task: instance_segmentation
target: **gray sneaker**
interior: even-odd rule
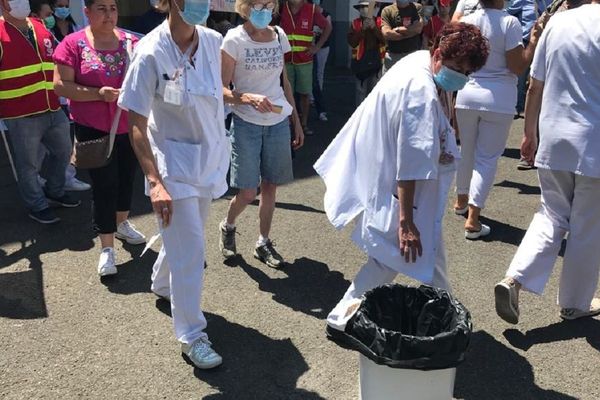
[[[256,247],[254,251],[254,257],[259,260],[263,262],[268,266],[274,268],[278,268],[284,266],[285,262],[281,255],[274,249],[274,243],[269,239],[266,244],[261,246]]]
[[[220,232],[220,236],[219,247],[222,254],[226,259],[233,257],[237,254],[236,247],[236,242],[235,238],[236,232],[236,228],[231,229],[227,229],[224,220],[219,224]]]
[[[189,359],[197,368],[204,369],[210,369],[222,364],[222,357],[211,348],[211,342],[205,338],[201,338],[190,344],[186,344],[182,343],[181,347],[182,353],[186,355]]]
[[[494,289],[495,295],[495,306],[497,314],[504,320],[512,324],[517,324],[519,319],[519,313],[518,296],[521,285],[517,281],[510,277],[506,277],[501,282],[497,283]]]
[[[562,308],[560,311],[560,317],[566,320],[573,320],[581,318],[594,316],[600,314],[600,298],[594,298],[590,305],[589,310],[581,310],[573,308]]]

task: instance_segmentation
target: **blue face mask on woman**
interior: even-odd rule
[[[266,28],[272,19],[272,10],[270,10],[265,8],[259,11],[252,9],[250,15],[249,20],[254,27],[258,29],[262,29]]]
[[[319,6],[320,6],[321,2],[321,0],[313,0],[313,4]]]
[[[209,15],[210,9],[210,0],[185,0],[184,5],[184,10],[182,11],[176,1],[175,4],[179,10],[180,15],[184,21],[189,25],[201,25],[205,23]]]
[[[469,79],[467,75],[461,73],[453,70],[443,65],[442,66],[439,72],[433,76],[435,83],[439,86],[446,91],[456,91],[460,90],[465,86]]]
[[[71,12],[70,8],[68,7],[56,7],[54,10],[54,15],[58,18],[62,20],[64,20],[70,16]]]

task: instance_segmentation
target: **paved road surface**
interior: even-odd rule
[[[99,246],[89,230],[90,193],[80,195],[84,204],[77,210],[57,210],[63,223],[46,227],[29,220],[19,200],[3,150],[0,155],[0,399],[316,399],[349,400],[357,398],[357,354],[338,348],[324,337],[324,318],[366,258],[349,242],[349,231],[336,232],[327,222],[322,206],[323,186],[310,167],[353,109],[353,82],[347,75],[341,74],[327,81],[331,122],[316,124],[317,136],[307,138],[306,147],[296,154],[296,182],[280,190],[272,235],[279,249],[292,264],[280,271],[267,268],[252,257],[252,248],[257,236],[257,206],[250,206],[238,222],[240,257],[224,265],[217,248],[218,223],[227,209],[227,198],[215,201],[208,224],[208,269],[204,299],[210,338],[226,362],[215,371],[197,371],[184,362],[172,334],[168,305],[150,294],[150,273],[158,246],[140,258],[141,247],[116,245],[120,274],[101,282],[95,273]],[[540,201],[535,172],[519,172],[515,169],[522,121],[514,123],[507,151],[500,161],[498,174],[485,216],[494,233],[484,241],[468,242],[463,238],[462,219],[448,212],[444,223],[451,278],[455,294],[472,312],[475,330],[466,362],[459,368],[454,397],[472,400],[560,400],[600,398],[600,319],[561,323],[555,303],[559,264],[542,299],[525,293],[522,297],[522,323],[513,328],[494,315],[493,285],[501,279]],[[138,179],[132,219],[147,236],[157,230],[147,200],[142,197],[142,180]]]

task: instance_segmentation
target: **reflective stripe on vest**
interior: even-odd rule
[[[313,61],[313,57],[308,51],[312,44],[314,33],[312,30],[314,25],[314,14],[316,8],[314,4],[304,4],[299,11],[299,22],[306,21],[306,26],[297,26],[287,1],[282,11],[282,26],[286,32],[291,48],[291,54],[286,54],[285,59],[286,63],[301,64],[309,63]]]
[[[43,90],[53,90],[53,83],[43,81],[17,89],[10,90],[0,91],[0,100],[4,100],[16,98],[32,94],[38,91]]]
[[[45,71],[54,71],[54,64],[49,62],[43,62],[40,64],[36,64],[18,68],[9,70],[0,71],[0,80],[5,79],[17,78],[31,74],[36,72]]]
[[[54,50],[54,38],[39,19],[27,18],[28,23],[33,30],[34,43],[30,42],[26,35],[22,34],[15,26],[0,19],[0,40],[3,52],[0,68],[0,118],[11,119],[34,115],[49,111],[56,111],[60,109],[60,104],[58,98],[54,92],[53,83],[54,64],[52,58]]]

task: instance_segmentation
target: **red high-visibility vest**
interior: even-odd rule
[[[365,51],[365,43],[364,39],[361,39],[358,45],[352,49],[352,58],[356,60],[360,60],[363,56]],[[361,30],[363,24],[361,18],[356,18],[352,23],[353,29],[357,32]],[[385,58],[386,48],[385,43],[379,46],[381,60]],[[376,25],[378,29],[381,29],[382,22],[381,17],[376,17]]]
[[[285,32],[290,43],[291,49],[291,53],[285,54],[285,62],[295,64],[305,64],[313,61],[313,57],[308,51],[312,44],[314,35],[313,30],[315,8],[314,4],[305,3],[296,15],[296,20],[290,10],[287,1],[282,10],[280,25]],[[296,26],[295,19],[298,24]]]
[[[4,20],[0,20],[0,49],[1,53],[0,64],[0,119],[11,119],[38,114],[48,111],[56,111],[60,109],[59,100],[54,91],[53,82],[54,63],[52,58],[55,47],[53,37],[40,20],[27,18],[28,22],[33,28],[37,49],[33,47],[30,41],[14,26]]]

